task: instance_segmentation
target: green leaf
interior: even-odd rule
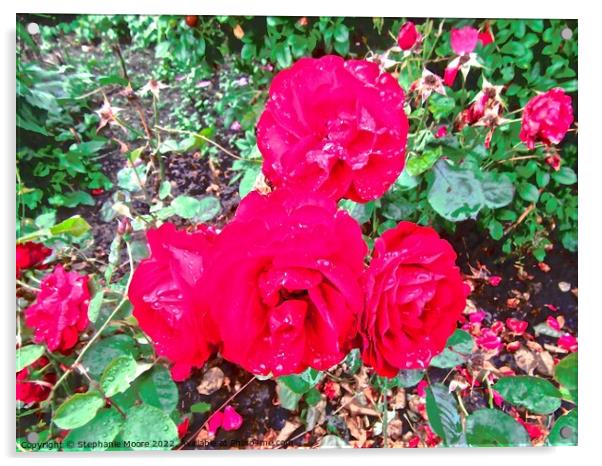
[[[191,219],[198,213],[200,201],[195,198],[189,196],[181,195],[173,199],[171,206],[175,209],[175,213],[179,216],[186,219]]]
[[[552,446],[576,446],[578,442],[578,414],[577,409],[573,409],[566,414],[557,419],[548,436],[547,443]]]
[[[136,362],[131,355],[124,355],[116,358],[108,364],[103,373],[100,380],[100,384],[106,396],[111,397],[118,393],[122,393],[128,389],[131,383],[136,377],[136,371],[137,367]]]
[[[563,359],[556,365],[554,377],[558,382],[560,384],[569,391],[573,399],[577,404],[578,390],[578,357],[577,353],[573,353]]]
[[[245,170],[240,182],[239,187],[239,194],[242,200],[253,188],[258,175],[261,173],[261,165],[255,165]]]
[[[428,192],[428,200],[432,208],[440,215],[446,219],[455,222],[466,220],[470,218],[475,218],[484,205],[485,201],[481,184],[476,178],[473,172],[467,169],[453,167],[444,160],[440,160],[435,166],[435,179]]]
[[[398,382],[398,387],[407,388],[413,387],[419,383],[423,379],[425,372],[424,370],[416,369],[409,369],[405,370],[400,370],[396,378]]]
[[[455,107],[455,103],[454,99],[450,97],[437,94],[433,94],[429,99],[428,109],[432,113],[434,118],[437,120],[444,118],[449,115],[454,111]]]
[[[448,391],[447,387],[441,384],[436,384],[426,388],[426,409],[428,416],[429,423],[434,432],[441,438],[446,446],[465,446],[466,442],[464,435],[456,401],[452,394]]]
[[[98,318],[102,305],[104,297],[104,291],[100,289],[93,297],[89,302],[88,313],[88,317],[91,322],[95,322]]]
[[[124,422],[123,418],[114,408],[100,409],[94,418],[89,422],[83,426],[70,431],[63,441],[64,451],[103,451],[109,448],[107,444],[111,442],[116,438],[122,427]]]
[[[516,406],[523,407],[535,413],[544,414],[550,414],[557,410],[561,404],[561,395],[557,388],[545,379],[529,376],[515,376],[511,377],[506,377],[498,380],[493,388],[509,403]]]
[[[294,392],[298,394],[303,395],[316,385],[321,380],[323,373],[312,368],[309,368],[302,373],[279,377],[277,381],[281,382]]]
[[[75,207],[79,205],[88,205],[92,206],[96,203],[93,198],[89,193],[82,191],[75,191],[62,194],[57,194],[49,198],[49,203],[54,206],[61,206],[70,208]]]
[[[168,181],[163,181],[160,186],[159,193],[159,197],[162,201],[163,200],[169,196],[171,192],[171,183]]]
[[[471,353],[474,346],[474,341],[472,336],[467,332],[463,330],[457,329],[449,338],[446,344],[446,347],[441,354],[438,355],[431,360],[430,366],[441,368],[451,368],[466,362]]]
[[[143,186],[146,180],[146,168],[144,165],[140,165],[135,168],[129,167],[125,167],[120,170],[117,174],[118,186],[130,192],[136,192],[142,189],[141,182]]]
[[[78,237],[86,233],[91,228],[87,221],[79,215],[75,215],[50,228],[50,234],[55,235],[66,234]]]
[[[288,387],[281,379],[277,379],[279,402],[280,400],[280,406],[287,410],[294,411],[298,408],[298,403],[301,399],[303,395],[295,392]]]
[[[560,168],[557,172],[552,173],[552,177],[557,183],[565,185],[571,185],[577,183],[577,176],[573,169],[565,166]]]
[[[203,402],[199,402],[194,404],[190,407],[190,411],[193,413],[205,413],[211,410],[211,406],[209,403]]]
[[[533,203],[537,202],[539,195],[539,191],[536,186],[530,183],[524,182],[518,186],[518,192],[521,198],[522,198],[526,201]]]
[[[530,438],[524,427],[509,415],[497,410],[491,409],[480,409],[471,414],[466,421],[466,437],[469,445],[473,447],[487,447],[508,446],[512,447],[523,446],[531,446]]]
[[[101,340],[92,345],[85,354],[82,360],[83,365],[91,376],[95,379],[99,378],[108,364],[113,360],[119,356],[130,355],[135,359],[138,353],[135,340],[130,336],[123,334],[118,334]]]
[[[215,217],[221,209],[220,201],[215,198],[210,196],[205,197],[200,200],[189,196],[182,195],[175,197],[170,206],[174,208],[176,214],[181,217],[187,219],[194,219],[199,222],[205,222]]]
[[[343,43],[348,41],[349,39],[349,30],[347,26],[341,23],[336,26],[334,30],[334,34],[333,36],[336,42],[338,42]]]
[[[221,210],[221,205],[218,199],[212,196],[208,196],[200,199],[199,209],[195,218],[196,221],[201,223],[206,222],[214,218],[218,215]]]
[[[372,217],[374,210],[375,206],[374,202],[370,202],[361,204],[350,200],[344,199],[339,202],[339,207],[345,210],[360,224],[368,222]]]
[[[20,348],[16,350],[16,372],[19,372],[26,367],[30,366],[33,363],[43,355],[45,350],[43,346],[39,345],[29,345]]]
[[[420,154],[415,154],[409,157],[406,163],[406,169],[408,174],[415,177],[423,173],[432,167],[442,155],[442,147],[440,146],[434,149],[428,149]]]
[[[490,172],[485,174],[481,183],[484,197],[485,205],[491,208],[501,208],[511,203],[514,195],[514,188],[511,180],[505,175],[500,175],[496,173]]]
[[[169,370],[163,366],[156,366],[153,370],[142,377],[138,387],[140,397],[146,404],[159,408],[169,415],[176,407],[179,399],[179,395],[177,386],[173,380]]]
[[[59,428],[68,430],[77,428],[83,426],[92,420],[96,415],[97,411],[105,405],[103,397],[97,392],[80,393],[73,395],[63,402],[56,411],[54,416],[53,421]]]
[[[178,445],[179,439],[176,425],[170,417],[158,408],[145,404],[134,407],[127,412],[127,419],[123,429],[122,440],[130,443],[130,447],[134,450],[169,450]]]

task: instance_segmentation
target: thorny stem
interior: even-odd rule
[[[129,81],[130,81],[127,71],[124,59],[122,55],[121,50],[119,44],[112,44],[112,48],[119,60],[123,76],[123,78]]]

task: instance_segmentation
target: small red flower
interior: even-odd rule
[[[33,363],[16,374],[16,399],[26,404],[42,402],[46,400],[50,394],[51,388],[48,384],[54,384],[56,381],[56,374],[52,373],[47,373],[43,375],[40,381],[32,380],[28,378],[33,372],[46,366],[49,362],[47,358],[41,357]]]
[[[450,37],[451,46],[454,52],[458,55],[463,55],[472,53],[476,47],[479,35],[479,31],[470,26],[466,26],[459,29],[455,28],[451,30]]]
[[[416,27],[412,21],[408,21],[401,27],[398,35],[397,42],[400,48],[405,51],[413,48],[421,39],[421,34],[417,31]]]
[[[41,264],[45,259],[52,254],[52,250],[39,243],[29,242],[16,244],[16,274],[17,278],[20,278],[22,271],[33,268],[40,269],[45,267]]]
[[[525,107],[523,112],[521,130],[519,136],[529,149],[533,149],[536,142],[541,141],[546,145],[559,144],[562,140],[573,122],[573,113],[571,97],[565,94],[564,90],[560,88],[554,88],[546,92],[538,95],[530,100]]]
[[[76,344],[79,338],[79,334],[85,330],[89,323],[88,310],[90,295],[88,288],[88,276],[81,275],[76,272],[66,272],[62,265],[58,265],[53,272],[44,277],[40,286],[41,290],[33,304],[25,310],[25,323],[35,331],[34,342],[45,343],[50,351],[66,352]]]
[[[556,153],[555,153],[545,158],[545,162],[555,171],[557,171],[560,169],[562,160],[560,156]]]

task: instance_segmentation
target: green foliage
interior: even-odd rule
[[[436,434],[443,439],[445,446],[464,446],[466,443],[460,417],[458,413],[457,401],[444,385],[437,384],[431,386],[426,389],[426,409],[431,427]]]
[[[430,365],[434,367],[443,368],[451,368],[461,364],[465,363],[472,352],[474,347],[474,341],[472,336],[466,331],[457,329],[449,338],[443,351],[432,359]]]
[[[469,415],[466,421],[466,437],[469,445],[476,447],[491,447],[508,446],[512,447],[523,446],[530,446],[531,444],[529,436],[525,428],[510,416],[500,411],[492,409],[481,409]]]
[[[95,417],[98,410],[104,406],[105,402],[102,396],[97,392],[92,391],[85,393],[78,393],[70,397],[61,404],[54,414],[53,421],[57,426],[63,429],[74,429],[83,426],[89,422]]]
[[[526,408],[535,413],[548,414],[555,412],[561,406],[561,395],[557,388],[547,380],[541,378],[529,376],[514,376],[500,379],[493,387],[505,400],[513,405]]]

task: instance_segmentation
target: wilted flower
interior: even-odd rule
[[[481,66],[477,60],[477,55],[474,53],[478,40],[479,31],[469,26],[458,29],[452,29],[450,36],[450,41],[452,49],[458,56],[451,61],[447,66],[444,73],[444,83],[448,86],[452,86],[459,70],[461,71],[465,79],[469,71],[472,66],[479,67]]]
[[[424,103],[433,92],[446,96],[446,92],[441,77],[431,72],[425,68],[422,73],[422,76],[411,85],[409,91],[410,92],[415,92],[420,103]]]
[[[117,125],[123,127],[116,117],[116,116],[122,109],[118,107],[112,107],[110,103],[106,97],[105,97],[103,105],[100,109],[95,111],[100,118],[100,122],[97,128],[97,132],[108,124],[111,125]]]
[[[160,90],[168,87],[167,85],[156,80],[150,79],[147,84],[140,89],[141,96],[151,92],[156,99],[159,99]]]

